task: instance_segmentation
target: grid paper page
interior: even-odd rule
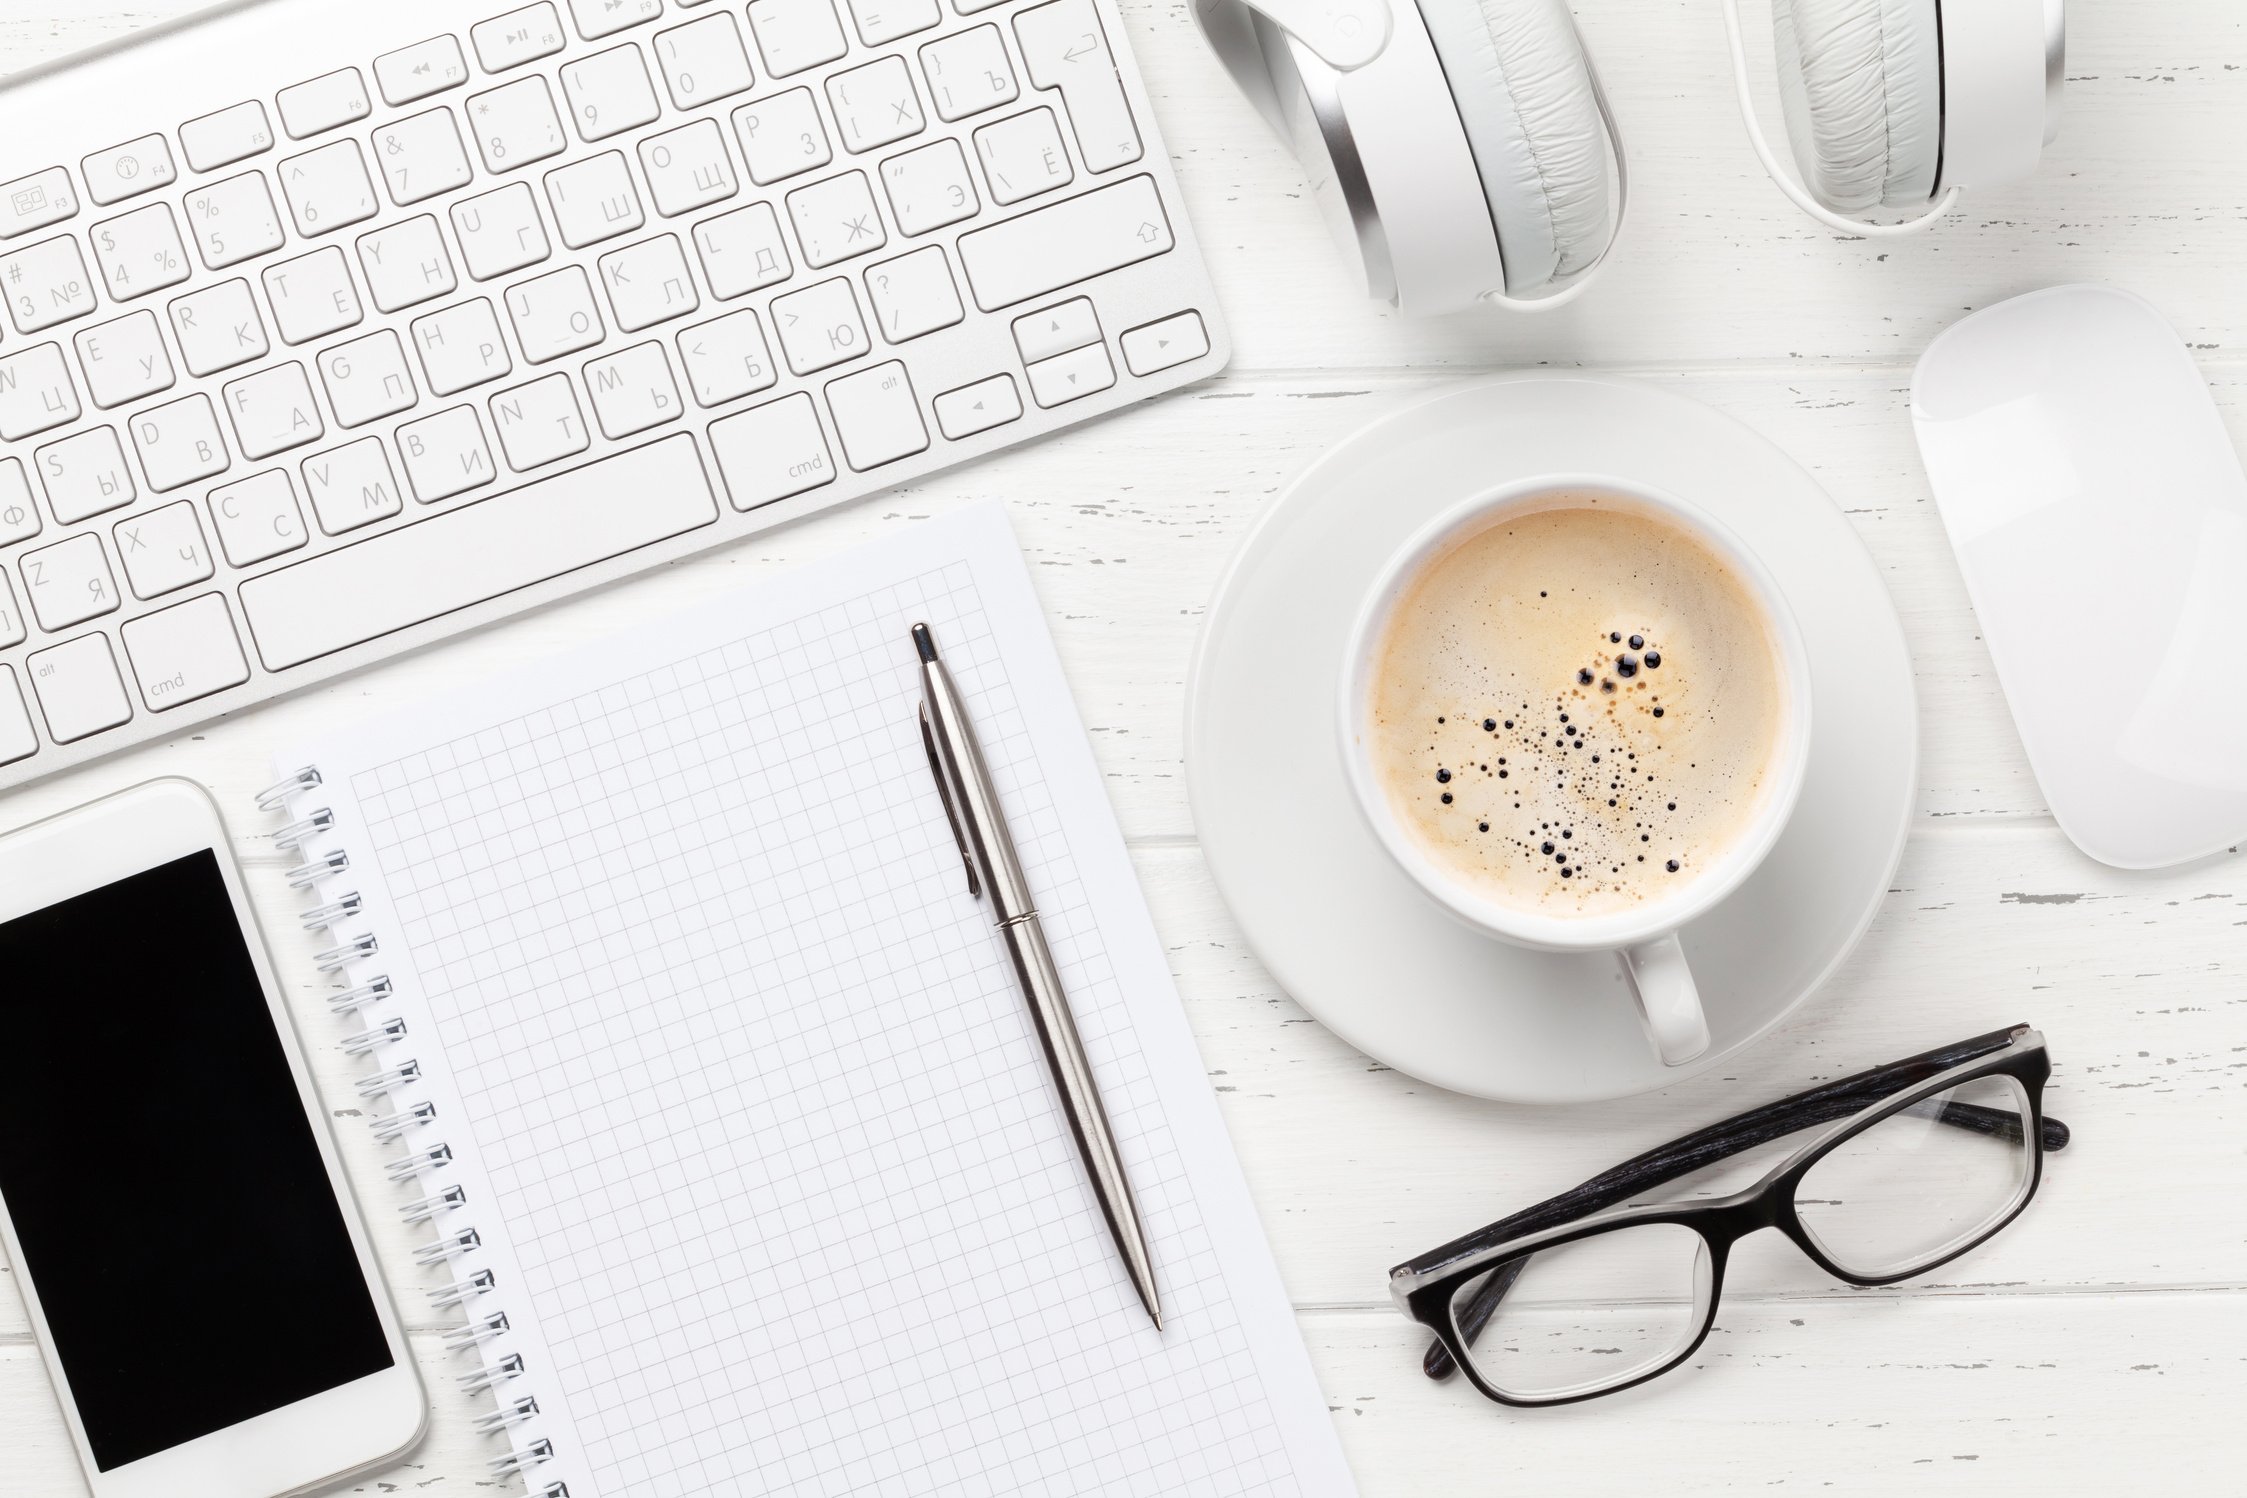
[[[432,1097],[471,1201],[458,1213],[484,1241],[442,1276],[492,1267],[510,1327],[485,1353],[522,1355],[540,1411],[516,1436],[554,1444],[531,1489],[564,1480],[570,1494],[1337,1494],[1352,1491],[1002,511],[990,506],[781,580],[692,616],[315,750],[383,950],[426,1079],[400,1101]],[[987,907],[971,898],[917,728],[912,622],[926,619],[970,704],[1117,1133],[1156,1259],[1166,1329],[1149,1325],[1101,1216]]]

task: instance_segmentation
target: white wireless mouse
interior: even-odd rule
[[[2247,620],[2247,480],[2203,378],[2176,334],[2147,301],[2109,287],[2076,285],[2030,293],[1970,315],[1940,335],[1919,360],[1912,389],[1913,422],[1928,475],[2033,771],[2062,830],[2090,857],[2124,869],[2158,868],[2219,852],[2247,838],[2247,692],[2241,685]]]

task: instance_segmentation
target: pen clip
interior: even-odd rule
[[[919,709],[919,724],[927,756],[948,821],[963,861],[971,897],[981,898],[981,885],[957,809],[951,780],[940,758],[935,741],[927,703],[923,700]]]

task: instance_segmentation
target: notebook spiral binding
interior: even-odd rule
[[[529,1498],[569,1498],[567,1484],[532,1475],[557,1455],[552,1440],[530,1429],[541,1413],[537,1395],[522,1384],[530,1372],[522,1353],[500,1345],[511,1327],[508,1314],[491,1301],[500,1284],[493,1270],[476,1263],[483,1242],[476,1228],[457,1216],[471,1206],[466,1188],[442,1179],[454,1156],[449,1144],[427,1130],[440,1122],[437,1103],[413,1095],[424,1079],[420,1063],[410,1055],[393,1060],[410,1038],[404,1016],[386,1011],[398,992],[388,974],[375,970],[381,947],[374,933],[358,925],[370,913],[361,892],[341,883],[353,868],[348,849],[327,845],[348,836],[331,808],[315,804],[325,782],[317,767],[308,766],[270,786],[256,798],[260,813],[290,818],[271,840],[299,861],[285,876],[290,887],[317,902],[301,913],[302,927],[330,943],[313,958],[321,973],[347,985],[326,998],[330,1011],[353,1027],[338,1043],[352,1057],[380,1057],[383,1064],[356,1079],[357,1092],[370,1102],[390,1101],[390,1109],[368,1120],[378,1142],[406,1147],[384,1165],[388,1179],[411,1196],[397,1207],[408,1224],[432,1224],[436,1235],[413,1250],[417,1266],[448,1273],[448,1282],[426,1292],[433,1308],[464,1311],[466,1320],[440,1337],[450,1351],[476,1354],[479,1365],[459,1380],[470,1397],[493,1396],[494,1406],[473,1421],[478,1432],[509,1438],[511,1450],[488,1463],[495,1476],[529,1479]]]

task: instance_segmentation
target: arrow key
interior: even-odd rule
[[[1135,376],[1144,376],[1203,357],[1210,349],[1206,328],[1198,312],[1189,311],[1127,331],[1120,340],[1126,368]]]
[[[1000,374],[985,380],[939,394],[932,403],[938,426],[945,438],[956,441],[1019,419],[1023,410],[1015,382],[1010,375]]]
[[[1012,326],[1017,345],[1026,364],[1033,363],[1100,341],[1102,334],[1092,303],[1087,298],[1080,297],[1014,319]]]
[[[1114,369],[1104,344],[1095,344],[1028,365],[1027,371],[1034,399],[1040,407],[1051,408],[1112,388],[1116,381]]]

